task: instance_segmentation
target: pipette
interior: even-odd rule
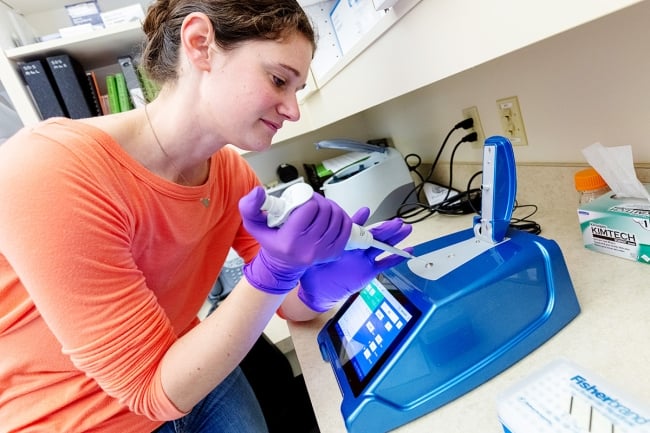
[[[270,228],[279,226],[285,222],[292,210],[301,205],[311,198],[314,192],[310,185],[303,183],[298,183],[287,187],[280,197],[268,195],[261,207],[262,210],[267,212],[267,224]],[[416,258],[412,254],[382,242],[375,240],[370,231],[356,224],[353,224],[350,236],[345,248],[346,250],[375,248],[410,259]]]

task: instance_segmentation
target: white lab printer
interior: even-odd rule
[[[317,148],[333,148],[347,150],[354,153],[354,157],[349,164],[334,172],[332,176],[323,183],[322,189],[325,196],[340,205],[350,216],[361,207],[367,207],[372,211],[367,224],[373,223],[390,219],[396,216],[399,208],[410,193],[414,188],[414,183],[403,157],[395,148],[374,145],[351,140],[329,140],[316,143]]]

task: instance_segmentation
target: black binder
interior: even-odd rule
[[[19,64],[20,70],[30,91],[42,119],[46,119],[52,117],[67,117],[68,114],[64,107],[63,99],[54,81],[49,68],[39,59]]]
[[[63,99],[64,105],[68,113],[70,118],[75,119],[84,118],[101,115],[101,111],[98,110],[93,100],[89,83],[85,72],[81,65],[72,57],[66,54],[47,57],[46,59],[60,93]]]

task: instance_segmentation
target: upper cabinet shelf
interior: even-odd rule
[[[82,60],[86,69],[93,69],[107,65],[107,59],[115,60],[119,55],[138,53],[141,47],[143,36],[140,22],[130,22],[90,32],[72,35],[61,38],[5,50],[5,54],[8,59],[15,62],[30,60],[34,58],[46,56],[64,51],[74,57]]]
[[[596,2],[589,0],[547,0],[543,2],[522,2],[518,0],[467,0],[462,2],[438,0],[401,0],[390,10],[394,17],[382,25],[383,20],[325,74],[320,77],[314,73],[317,89],[302,101],[302,117],[298,123],[285,125],[276,137],[276,142],[287,140],[299,135],[316,130],[391,100],[562,32],[566,31],[644,0],[612,0]]]

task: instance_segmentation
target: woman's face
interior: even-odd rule
[[[209,80],[202,94],[206,97],[210,115],[208,126],[216,128],[215,132],[225,141],[244,150],[260,151],[269,148],[273,137],[286,121],[296,121],[301,117],[295,93],[304,87],[313,53],[311,43],[301,34],[295,33],[285,37],[280,41],[252,40],[230,51],[224,51],[218,48],[211,49],[215,53]]]

